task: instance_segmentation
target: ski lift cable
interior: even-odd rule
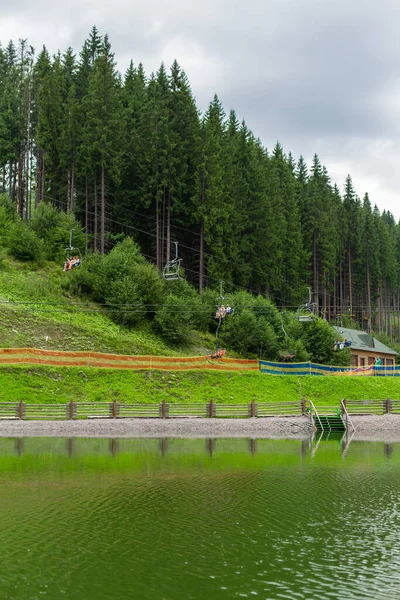
[[[107,218],[108,222],[116,224],[122,227],[143,233],[152,237],[157,237],[157,235],[151,232],[135,227],[135,226],[122,223],[114,219]],[[229,284],[233,287],[239,290],[247,291],[254,294],[254,290],[235,284]],[[188,249],[195,254],[201,254],[198,250],[185,245],[181,245],[182,248]],[[300,307],[293,305],[283,305],[278,308],[294,309]],[[356,309],[360,310],[365,309],[365,305],[352,305],[352,310]],[[255,273],[262,274],[260,271],[251,266],[250,271]],[[216,282],[218,279],[207,274],[207,279]],[[214,255],[208,253],[204,253],[204,256],[215,259]],[[67,206],[66,202],[59,200],[56,202],[60,205]],[[197,274],[195,270],[186,268],[185,271]],[[143,254],[145,257],[154,261],[155,257]],[[42,196],[49,200],[54,201],[54,199],[47,195]],[[87,214],[93,216],[96,214],[92,211],[87,211]],[[240,266],[239,263],[231,263],[238,266]],[[266,294],[262,294],[258,294],[267,297]],[[388,307],[384,307],[385,310],[388,310]],[[345,308],[350,309],[350,307],[342,307]],[[376,310],[374,314],[380,311]],[[392,312],[396,312],[394,308]]]
[[[118,225],[125,228],[129,230],[138,231],[152,237],[157,238],[156,234],[143,230],[133,226],[122,223],[113,219],[108,219],[108,221]],[[250,293],[254,293],[254,291],[246,287],[237,285],[232,283],[231,286],[238,290],[246,291]],[[208,275],[207,274],[207,279],[215,282],[220,280],[218,278]],[[190,250],[195,254],[200,254],[200,252],[188,246],[182,246]],[[198,274],[198,272],[192,269],[185,268],[185,272],[189,272],[194,274]],[[141,253],[147,258],[151,258],[155,263],[155,257]],[[87,215],[88,214],[95,217],[95,213],[92,211],[87,211]],[[214,256],[210,254],[204,253],[204,255],[210,258],[214,258]],[[66,203],[60,201],[59,204],[67,205]],[[47,196],[43,196],[46,198],[51,200],[51,197]],[[266,297],[266,295],[260,293],[258,294]]]
[[[157,237],[156,234],[131,225],[126,224],[111,218],[107,216],[107,221],[118,225],[122,227],[125,227],[152,237]],[[200,251],[192,247],[188,246],[184,244],[179,244],[183,248],[189,250],[194,254],[200,255]],[[250,266],[250,272],[255,273],[261,275],[265,274],[263,272]],[[207,252],[203,252],[203,256],[208,258],[217,259],[214,255]],[[234,266],[242,267],[241,263],[231,261],[229,262]],[[67,203],[63,201],[56,201],[60,204],[66,207]],[[87,211],[90,215],[94,216],[94,211]],[[53,200],[50,196],[42,196],[48,199]],[[243,290],[248,289],[246,288],[242,288]],[[175,228],[172,226],[172,230]],[[188,232],[193,233],[188,230]]]

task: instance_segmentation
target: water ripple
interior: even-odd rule
[[[400,490],[399,463],[395,460],[400,451],[396,444],[390,462],[382,462],[383,451],[379,444],[350,446],[345,463],[339,455],[323,454],[299,459],[301,442],[263,444],[261,454],[249,455],[247,440],[227,440],[207,454],[202,440],[171,440],[161,456],[159,445],[153,441],[120,442],[124,451],[110,456],[109,441],[75,440],[74,444],[57,441],[53,453],[50,441],[40,441],[40,450],[35,454],[35,441],[30,439],[28,454],[13,456],[14,446],[0,443],[0,499],[1,597],[6,599],[79,598],[98,600],[125,598],[187,600],[231,598],[333,599],[397,599],[400,595],[400,576],[396,573],[400,556]]]

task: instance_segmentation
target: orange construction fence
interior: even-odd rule
[[[122,369],[141,370],[197,370],[201,369],[222,370],[259,370],[259,360],[252,360],[229,358],[225,354],[223,358],[214,359],[208,356],[183,357],[143,356],[108,354],[96,352],[74,352],[49,350],[29,348],[0,348],[0,364],[9,365],[16,364],[89,367]]]

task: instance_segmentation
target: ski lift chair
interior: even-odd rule
[[[297,309],[296,316],[297,320],[301,323],[307,323],[315,321],[317,317],[315,316],[316,309],[316,304],[311,302],[311,288],[308,288],[309,292],[309,301],[304,304],[299,306],[298,311]]]
[[[78,258],[78,262],[73,265],[73,268],[78,267],[82,264],[82,258],[81,253],[79,248],[72,245],[72,240],[73,228],[70,232],[69,246],[66,249],[65,247],[66,262],[70,256],[76,255]]]
[[[211,359],[218,359],[223,358],[226,352],[226,350],[224,349],[218,349],[213,353],[209,355]]]
[[[178,242],[174,242],[175,246],[175,258],[171,261],[167,263],[163,269],[163,278],[168,281],[178,280],[181,279],[180,271],[182,259],[178,257]]]

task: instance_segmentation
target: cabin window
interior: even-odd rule
[[[353,354],[352,358],[353,364],[353,366],[357,367],[358,365],[358,355]]]
[[[364,367],[365,365],[365,359],[364,357],[360,357],[360,366]]]
[[[393,359],[386,359],[386,365],[389,366],[393,366]]]
[[[374,365],[375,363],[375,357],[373,357],[369,356],[368,359],[368,365]]]

